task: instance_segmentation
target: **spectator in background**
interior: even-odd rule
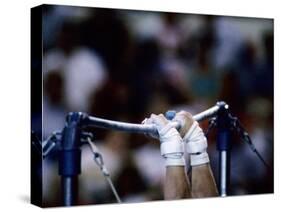
[[[43,119],[44,126],[43,133],[43,138],[47,139],[46,138],[55,131],[63,128],[65,120],[65,116],[67,115],[67,111],[65,109],[64,82],[65,84],[64,79],[61,72],[58,70],[54,70],[45,75],[44,84],[44,88],[45,94],[43,100],[43,113],[46,114]]]
[[[60,70],[62,76],[63,76],[65,83],[64,93],[67,110],[74,111],[88,111],[89,99],[90,94],[91,94],[103,84],[107,76],[103,62],[99,56],[85,47],[79,45],[78,33],[78,29],[76,25],[72,23],[65,23],[63,26],[58,39],[57,46],[53,49],[48,50],[44,55],[43,68],[44,75],[53,70]]]
[[[136,44],[134,57],[133,60],[133,64],[129,79],[130,92],[130,96],[129,113],[134,114],[136,120],[131,120],[140,122],[147,111],[150,104],[153,100],[153,95],[155,92],[157,85],[161,80],[162,76],[160,72],[160,54],[161,50],[156,40],[152,38],[140,41]]]
[[[263,35],[263,39],[262,41],[264,53],[260,66],[260,69],[258,70],[255,88],[256,94],[258,94],[264,97],[271,99],[273,99],[273,95],[274,81],[273,77],[274,75],[273,70],[274,72],[274,62],[273,64],[274,57],[273,40],[273,36],[272,32],[265,32]]]
[[[185,63],[179,55],[179,51],[180,51],[183,45],[184,39],[184,35],[183,30],[180,24],[180,19],[178,15],[173,13],[166,13],[162,15],[163,19],[162,27],[159,32],[158,36],[156,37],[161,50],[160,59],[160,69],[162,73],[163,77],[165,83],[167,83],[171,86],[180,90],[184,90],[186,89],[184,77],[186,69]]]
[[[199,49],[199,52],[197,62],[193,69],[189,74],[188,79],[189,90],[191,95],[193,99],[208,107],[208,106],[213,104],[217,99],[219,94],[220,88],[220,79],[213,67],[209,57],[208,56],[208,50],[203,47]]]
[[[243,45],[244,38],[240,28],[236,25],[235,26],[235,21],[239,20],[235,17],[216,17],[214,21],[214,34],[216,42],[212,51],[212,55],[210,55],[211,58],[213,62],[213,64],[216,69],[216,71],[220,71],[220,75],[228,71],[230,71],[229,67],[233,66],[237,59],[235,56],[241,47],[242,43]]]
[[[257,47],[255,43],[251,42],[251,40],[247,40],[241,48],[238,54],[238,61],[236,71],[238,72],[236,73],[239,78],[239,88],[240,98],[244,99],[248,99],[246,98],[252,96],[255,94],[255,83],[258,70],[258,62]]]
[[[131,37],[130,33],[123,19],[123,15],[119,14],[117,10],[100,8],[101,9],[93,9],[90,17],[85,21],[81,25],[81,32],[80,30],[81,40],[82,44],[88,47],[96,52],[101,57],[104,62],[105,66],[110,78],[116,80],[126,81],[129,73],[132,60],[132,58],[134,55],[134,42]]]
[[[272,103],[264,98],[256,97],[249,100],[244,115],[242,122],[247,131],[250,135],[253,143],[262,156],[269,165],[269,169],[260,161],[256,155],[242,139],[238,137],[232,141],[233,145],[231,162],[232,166],[231,175],[232,182],[231,193],[237,195],[248,193],[250,194],[271,193],[273,172],[272,171],[273,137],[271,117],[272,111]],[[248,161],[242,165],[241,166],[241,161]]]
[[[163,22],[162,27],[157,36],[160,45],[163,49],[164,50],[164,54],[175,54],[175,53],[180,47],[183,41],[183,36],[182,30],[179,24],[179,20],[180,20],[178,15],[173,13],[164,13],[162,17]]]
[[[44,46],[43,45],[44,51],[46,51],[53,48],[57,45],[57,40],[59,39],[60,33],[63,28],[65,23],[70,22],[80,23],[87,19],[90,14],[92,9],[90,8],[84,7],[80,7],[78,10],[77,7],[68,6],[56,5],[44,5],[43,12],[43,20],[42,24],[43,24],[42,30]]]

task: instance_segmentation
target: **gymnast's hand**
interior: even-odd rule
[[[180,127],[181,126],[179,131],[181,136],[184,137],[192,125],[195,121],[193,118],[193,116],[189,113],[185,111],[181,111],[175,114],[177,115],[175,116],[172,121],[175,121],[180,123]]]
[[[184,111],[178,112],[172,121],[176,121],[180,123],[181,126],[180,133],[183,138],[183,140],[186,145],[186,152],[190,154],[190,160],[191,166],[196,166],[204,164],[209,163],[209,158],[207,152],[206,153],[207,147],[207,140],[204,134],[197,121],[195,121],[190,113]]]
[[[153,114],[149,117],[151,118],[147,118],[141,123],[146,124],[155,124],[158,132],[158,137],[156,137],[160,140],[161,146],[160,144],[161,154],[165,159],[165,162],[166,166],[185,166],[184,156],[183,158],[184,151],[183,142],[181,137],[179,133],[173,126],[164,116],[163,114],[157,115]],[[149,136],[156,138],[154,134]]]

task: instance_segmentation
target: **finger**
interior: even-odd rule
[[[175,121],[179,122],[181,127],[180,128],[180,132],[183,137],[189,129],[192,124],[193,124],[194,120],[191,114],[185,111],[180,111],[182,112],[177,113],[174,119],[172,120]]]
[[[142,122],[142,124],[152,124],[153,123],[151,118],[145,118]]]
[[[152,114],[151,113],[151,118],[153,123],[161,127],[165,125],[168,121],[166,119],[163,115],[163,114],[158,115]]]
[[[192,116],[192,114],[186,111],[182,110],[175,115],[181,115],[191,118]]]
[[[193,116],[189,113],[185,111],[181,111],[177,113],[176,114],[176,115],[173,120],[176,121],[183,121],[187,120],[191,121],[193,120]]]
[[[142,124],[153,124],[153,122],[151,118],[145,118],[142,122]],[[151,138],[151,137],[157,139],[158,139],[158,134],[156,135],[152,133],[145,133],[145,136]]]
[[[147,120],[147,118],[146,118],[140,123],[142,124],[146,124]]]

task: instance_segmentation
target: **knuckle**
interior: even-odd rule
[[[162,113],[158,115],[159,117],[164,118],[164,115]]]

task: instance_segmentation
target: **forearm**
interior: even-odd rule
[[[194,198],[207,197],[211,197],[218,196],[218,193],[217,188],[213,174],[210,166],[209,163],[197,166],[193,166],[191,170],[191,189],[192,197]]]
[[[187,178],[184,166],[167,166],[166,169],[166,174],[164,186],[164,199],[167,200],[189,198],[191,197],[190,184],[188,178]]]

